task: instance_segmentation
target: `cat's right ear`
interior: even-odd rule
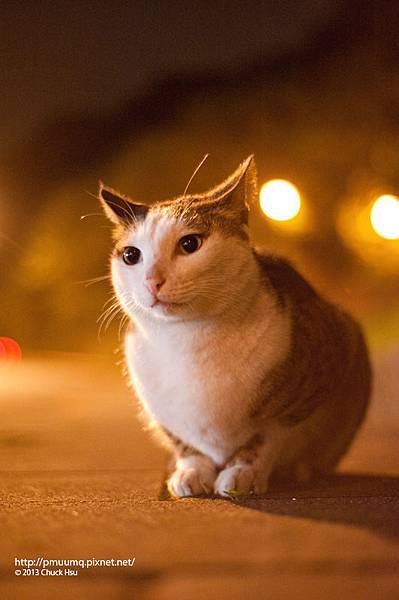
[[[128,225],[144,219],[149,209],[149,207],[143,204],[133,202],[127,197],[117,192],[110,187],[105,185],[100,180],[99,189],[99,198],[107,217],[114,223],[118,225]]]

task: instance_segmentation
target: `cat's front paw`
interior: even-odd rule
[[[251,494],[249,493],[261,494],[265,493],[267,489],[267,479],[266,474],[260,472],[251,465],[245,464],[238,464],[226,468],[220,472],[215,482],[214,489],[215,494],[226,497],[234,497]]]
[[[216,475],[216,468],[207,461],[196,460],[194,464],[191,460],[187,465],[183,459],[177,462],[176,469],[168,480],[167,485],[169,493],[175,497],[186,497],[203,495],[212,493]]]

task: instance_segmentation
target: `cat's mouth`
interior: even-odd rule
[[[162,309],[167,312],[170,312],[181,306],[181,303],[172,302],[163,300],[156,298],[151,306],[151,308],[155,308],[157,307]]]

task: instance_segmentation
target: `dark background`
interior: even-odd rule
[[[273,177],[286,177],[299,187],[304,203],[301,219],[281,225],[270,222],[255,207],[250,225],[255,243],[286,255],[325,293],[361,318],[373,346],[392,344],[398,335],[399,242],[381,239],[372,231],[367,218],[370,202],[381,192],[399,194],[399,10],[396,2],[283,1],[275,2],[2,2],[0,13],[0,334],[16,338],[25,350],[109,350],[117,345],[117,325],[97,339],[97,320],[111,291],[107,281],[87,286],[80,282],[106,273],[111,242],[108,224],[100,214],[95,197],[99,178],[136,198],[149,202],[182,193],[193,170],[206,152],[211,154],[192,187],[200,191],[224,178],[247,154],[256,153],[260,184]],[[81,215],[97,213],[81,221]]]

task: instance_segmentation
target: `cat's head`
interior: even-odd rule
[[[235,299],[237,287],[245,280],[245,273],[251,260],[251,251],[248,238],[248,211],[256,196],[256,172],[253,157],[249,156],[230,177],[221,184],[205,193],[198,195],[184,195],[169,201],[164,201],[149,205],[138,203],[104,185],[100,184],[100,200],[109,219],[116,225],[115,234],[116,243],[111,259],[112,281],[119,300],[125,311],[133,317],[143,314],[153,318],[184,319],[221,312]]]

